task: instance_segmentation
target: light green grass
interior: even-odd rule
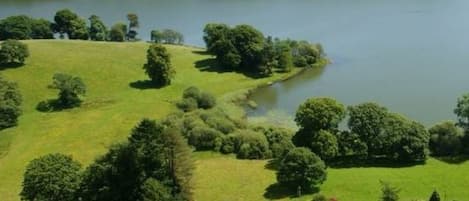
[[[160,118],[175,110],[174,101],[179,99],[183,90],[189,86],[195,85],[204,90],[214,93],[217,97],[221,97],[230,92],[244,90],[289,75],[287,74],[277,74],[273,77],[262,79],[252,79],[241,74],[233,73],[203,72],[195,67],[195,62],[209,58],[209,56],[193,53],[201,49],[177,46],[167,46],[172,58],[172,62],[177,73],[171,86],[160,89],[151,89],[141,90],[130,87],[128,83],[147,79],[142,69],[148,44],[144,43],[114,43],[53,40],[55,41],[25,41],[29,46],[31,53],[31,57],[27,59],[26,65],[18,68],[2,70],[0,73],[9,80],[18,82],[24,101],[22,105],[23,113],[19,120],[19,127],[4,130],[0,132],[0,201],[14,201],[19,200],[18,194],[21,188],[22,174],[27,163],[34,158],[48,153],[59,152],[72,155],[76,159],[85,165],[93,161],[95,157],[105,152],[110,145],[126,139],[132,127],[143,117]],[[35,110],[37,103],[44,100],[56,97],[57,91],[46,88],[51,82],[53,74],[58,72],[73,74],[81,77],[87,86],[88,90],[83,107],[67,111],[48,113],[41,113]]]
[[[401,188],[400,196],[402,201],[428,200],[433,190],[437,189],[442,199],[448,201],[452,200],[465,201],[469,200],[468,184],[469,180],[469,162],[458,164],[449,164],[431,158],[425,165],[401,168],[362,168],[328,169],[328,179],[321,188],[321,193],[330,197],[335,197],[340,201],[374,201],[379,200],[380,192],[380,180],[388,182]],[[268,186],[276,182],[275,171],[265,168],[267,161],[263,160],[238,160],[231,156],[227,156],[211,153],[197,153],[197,167],[195,175],[195,198],[199,201],[246,201],[269,200],[263,196]],[[275,200],[286,200],[311,201],[312,194],[300,198],[292,199],[287,196]]]

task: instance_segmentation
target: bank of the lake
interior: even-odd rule
[[[0,131],[0,195],[2,201],[14,201],[19,200],[18,194],[20,190],[23,173],[26,165],[30,160],[49,153],[60,153],[69,154],[85,166],[108,149],[110,145],[124,141],[135,124],[145,117],[159,119],[177,110],[174,103],[180,99],[183,90],[190,86],[196,86],[215,95],[219,100],[221,106],[225,105],[227,110],[239,111],[238,107],[230,102],[229,96],[238,96],[240,92],[247,91],[261,85],[288,77],[298,72],[277,73],[270,77],[255,79],[236,72],[220,72],[202,65],[204,60],[213,59],[211,55],[201,54],[205,49],[181,46],[166,46],[171,55],[176,74],[170,86],[158,89],[138,85],[139,81],[148,79],[142,67],[145,62],[145,55],[149,44],[141,42],[135,43],[121,43],[59,40],[33,40],[24,42],[30,47],[31,56],[23,67],[2,69],[0,72],[6,79],[17,82],[24,101],[21,107],[23,114],[19,117],[19,126]],[[41,101],[56,97],[57,91],[47,87],[52,81],[53,73],[66,73],[81,77],[87,86],[87,93],[82,107],[70,110],[48,113],[41,113],[34,108]]]

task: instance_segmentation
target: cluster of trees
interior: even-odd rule
[[[216,98],[210,93],[202,91],[197,88],[192,86],[184,90],[182,98],[182,100],[177,103],[177,107],[182,110],[182,111],[187,112],[193,111],[197,109],[209,109],[213,108],[216,104]]]
[[[20,106],[22,101],[22,97],[19,91],[17,83],[7,81],[2,77],[0,75],[0,130],[11,127],[16,126],[18,121],[18,117],[21,115],[21,111]]]
[[[55,33],[59,35],[60,38],[65,38],[66,35],[69,39],[91,40],[98,41],[123,41],[127,40],[132,41],[137,39],[138,32],[136,31],[139,27],[139,20],[137,15],[133,13],[129,13],[127,16],[129,23],[127,24],[120,22],[112,26],[110,31],[98,16],[92,15],[88,18],[89,22],[89,26],[87,26],[86,20],[69,9],[63,9],[56,12],[53,22],[43,19],[35,19],[25,15],[11,16],[4,19],[0,20],[0,40],[15,39],[53,39]]]
[[[0,40],[13,39],[17,40],[32,39],[51,39],[55,37],[53,35],[52,24],[50,21],[43,19],[35,19],[25,15],[19,15],[15,16],[11,16],[4,19],[0,20]]]
[[[29,50],[27,45],[17,40],[13,40],[11,39],[5,41],[0,44],[0,64],[5,65],[17,64],[21,65],[24,64],[26,58],[29,57]]]
[[[317,154],[323,159],[327,161],[346,159],[374,159],[378,158],[401,162],[420,162],[425,161],[428,155],[428,145],[430,136],[423,125],[417,122],[408,119],[398,114],[389,112],[386,108],[374,103],[365,103],[345,108],[344,105],[331,98],[313,98],[308,100],[300,106],[296,114],[295,120],[300,128],[293,138],[295,145],[307,147]],[[346,116],[348,110],[348,126],[349,130],[343,131],[338,129],[338,125]]]
[[[171,84],[171,79],[174,77],[175,71],[172,66],[171,63],[170,55],[165,47],[159,44],[152,44],[147,51],[147,63],[143,67],[143,68],[155,86],[165,86]]]
[[[80,77],[73,76],[66,74],[58,73],[53,76],[53,83],[48,87],[50,88],[59,90],[57,99],[49,100],[40,102],[37,106],[37,109],[40,111],[46,112],[77,107],[81,106],[81,102],[80,96],[85,95],[86,91],[86,86]]]
[[[303,41],[283,40],[277,39],[273,40],[272,37],[265,37],[260,31],[249,25],[239,25],[232,27],[225,24],[207,24],[204,29],[204,34],[203,38],[206,44],[207,50],[211,54],[215,55],[217,60],[220,65],[230,70],[253,72],[265,76],[271,75],[275,68],[285,71],[289,71],[294,65],[299,67],[312,66],[322,60],[324,56],[323,48],[318,44],[313,44]]]
[[[62,201],[85,200],[93,201],[110,200],[161,201],[181,201],[192,200],[192,186],[191,179],[194,166],[191,156],[191,150],[182,136],[176,128],[169,127],[165,124],[144,118],[133,130],[127,142],[113,146],[108,152],[82,171],[81,165],[70,157],[62,154],[51,154],[32,160],[28,165],[25,172],[21,194],[22,200],[32,201],[39,200],[58,200]]]
[[[155,43],[174,44],[179,44],[179,45],[184,43],[184,38],[183,34],[174,30],[170,29],[165,29],[161,30],[152,30],[151,33],[151,41],[155,42]]]

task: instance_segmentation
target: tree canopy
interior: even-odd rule
[[[0,20],[0,40],[15,39],[19,40],[28,39],[53,39],[52,23],[47,20],[43,19],[35,19],[25,15],[18,15],[16,16],[11,16],[4,19]]]
[[[163,86],[170,85],[175,72],[171,64],[170,55],[164,46],[157,44],[152,44],[147,51],[147,62],[143,68],[148,76],[149,76],[152,82],[157,86]]]
[[[21,111],[20,106],[22,102],[22,97],[19,91],[17,84],[13,82],[9,82],[0,76],[0,130],[14,126],[16,126],[18,121],[18,117],[21,115]]]
[[[0,64],[24,64],[26,58],[30,56],[29,50],[27,45],[19,41],[15,40],[7,40],[0,44]]]

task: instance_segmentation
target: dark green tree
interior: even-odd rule
[[[285,44],[284,44],[279,47],[278,48],[278,59],[277,57],[278,63],[278,68],[279,68],[286,72],[290,72],[291,71],[293,66],[293,62],[292,51],[289,45]]]
[[[383,201],[397,201],[399,200],[399,196],[398,194],[400,190],[395,187],[391,186],[390,184],[385,182],[381,182],[382,188],[381,187],[382,194],[380,200]]]
[[[52,28],[52,24],[50,21],[43,19],[34,19],[32,20],[31,29],[31,38],[34,39],[52,39],[54,38],[53,33],[54,35]]]
[[[321,130],[314,134],[313,135],[312,140],[310,145],[310,149],[322,159],[327,161],[328,160],[332,159],[338,155],[339,149],[337,139],[335,135],[325,130]]]
[[[89,17],[90,24],[89,31],[90,39],[96,41],[105,41],[107,38],[107,29],[105,25],[98,16],[94,15],[93,15]]]
[[[87,40],[88,38],[88,29],[87,29],[85,20],[81,18],[75,13],[68,9],[64,9],[56,12],[54,19],[55,23],[53,24],[54,32],[59,33],[61,38],[64,38],[64,34],[67,34],[68,38],[71,39],[76,39]]]
[[[163,86],[170,85],[175,72],[171,65],[170,55],[169,54],[164,46],[157,44],[152,44],[147,51],[147,62],[144,66],[146,73],[150,78],[155,85],[159,86]]]
[[[241,57],[241,64],[240,62],[241,67],[248,69],[254,72],[258,70],[262,63],[262,52],[264,48],[264,44],[265,40],[263,34],[259,31],[253,27],[248,25],[237,25],[231,30],[231,34],[232,43],[238,52]]]
[[[435,190],[434,190],[429,200],[430,201],[440,201],[440,197],[438,192]]]
[[[317,187],[325,181],[327,176],[326,167],[323,161],[316,155],[309,150],[305,148],[294,148],[287,154],[281,162],[278,169],[277,176],[277,181],[281,184],[289,187],[293,189],[297,189],[299,187],[306,190],[313,189]]]
[[[365,142],[368,148],[369,154],[372,155],[372,153],[379,152],[382,148],[378,141],[381,140],[379,137],[383,132],[384,126],[386,121],[388,117],[388,110],[384,107],[377,104],[368,102],[369,103],[364,103],[353,106],[350,106],[347,108],[349,113],[348,126],[351,132],[358,134],[362,142]]]
[[[150,178],[144,181],[142,188],[142,195],[141,193],[142,198],[141,201],[173,201],[174,199],[171,194],[171,192],[169,188],[161,183],[161,182],[153,178]]]
[[[344,105],[331,98],[323,97],[318,98],[311,98],[306,101],[300,105],[296,113],[295,120],[297,124],[300,128],[313,131],[326,130],[332,130],[337,128],[339,123],[345,118],[346,111]]]
[[[27,45],[19,41],[15,40],[7,40],[0,44],[0,64],[24,64],[26,58],[29,57],[29,50]]]
[[[81,165],[70,157],[62,154],[48,154],[50,155],[43,156],[33,160],[27,165],[22,186],[22,190],[20,194],[22,200],[33,201],[74,201],[76,192],[79,187],[80,181],[80,173]]]
[[[129,22],[129,26],[128,33],[126,35],[128,40],[135,40],[138,33],[137,33],[136,29],[138,29],[140,25],[138,15],[134,13],[130,13],[126,15]]]
[[[11,127],[16,126],[18,121],[18,117],[21,115],[21,111],[20,106],[22,101],[22,97],[19,91],[18,87],[16,83],[11,82],[4,80],[0,75],[0,130]]]
[[[344,158],[357,159],[363,159],[367,157],[368,153],[368,149],[367,144],[360,139],[360,136],[354,133],[347,131],[342,131],[337,134],[338,145],[339,147],[339,156]]]
[[[181,44],[184,42],[184,38],[182,34],[181,33],[171,29],[165,29],[161,30],[152,30],[151,33],[151,40],[156,43],[175,44]]]
[[[454,113],[457,115],[458,119],[458,125],[467,130],[469,129],[469,94],[465,94],[458,98],[456,108],[454,109]]]
[[[86,94],[86,87],[81,78],[66,74],[58,73],[53,76],[53,82],[51,87],[59,90],[59,93],[57,101],[57,106],[63,108],[70,108],[79,106],[81,103],[79,96]]]
[[[11,16],[1,20],[0,23],[0,40],[12,39],[21,40],[26,39],[30,39],[31,37],[32,30],[31,29],[31,25],[32,19],[29,17],[25,15],[20,15],[16,16]]]
[[[109,40],[113,41],[120,42],[124,41],[126,38],[127,29],[127,25],[119,22],[119,23],[114,24],[111,28],[110,32],[109,33]]]
[[[463,135],[462,131],[456,126],[454,122],[450,121],[446,121],[435,125],[429,129],[430,138],[429,147],[431,151],[433,156],[455,156],[461,153],[462,147],[461,139]]]

